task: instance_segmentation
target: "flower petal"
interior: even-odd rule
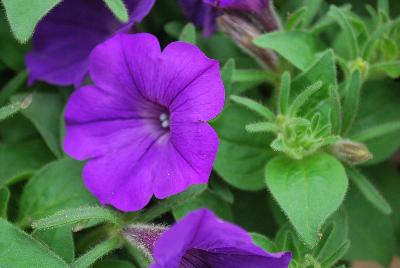
[[[155,137],[151,135],[146,135],[146,133],[137,134],[133,139],[131,144],[97,158],[90,160],[85,166],[83,172],[83,177],[86,187],[99,199],[102,204],[110,204],[123,211],[134,211],[142,209],[148,203],[152,196],[152,181],[155,171],[149,168],[149,160],[153,160],[156,156],[151,151],[153,147],[162,146],[167,142],[168,136],[165,132]]]
[[[169,141],[164,148],[158,148],[162,150],[153,152],[158,158],[154,163],[153,169],[156,171],[153,183],[153,189],[154,193],[157,198],[164,198],[180,192],[184,190],[192,184],[196,184],[207,183],[211,172],[213,163],[218,149],[218,138],[214,130],[207,123],[193,123],[189,124],[173,124],[170,126],[171,134]]]
[[[124,98],[124,96],[115,96],[115,94],[110,94],[94,86],[87,86],[76,90],[71,96],[65,110],[65,115],[66,134],[64,140],[64,149],[66,153],[78,160],[84,160],[90,157],[95,157],[121,147],[127,144],[132,144],[136,138],[138,133],[143,132],[146,136],[153,132],[155,136],[159,131],[159,119],[160,107],[154,104],[141,99],[131,98]]]
[[[168,85],[159,86],[165,90],[163,100],[170,109],[172,120],[181,122],[188,121],[196,121],[200,120],[205,121],[212,119],[222,110],[224,103],[224,88],[220,73],[218,61],[207,58],[202,51],[195,46],[184,42],[173,42],[164,49],[162,56],[163,60],[163,68],[160,72],[162,75],[162,81]]]

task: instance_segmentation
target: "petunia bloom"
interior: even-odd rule
[[[120,23],[107,7],[103,0],[64,0],[59,4],[38,24],[33,37],[33,47],[31,52],[27,54],[25,61],[29,72],[29,82],[32,83],[36,80],[40,80],[59,85],[72,85],[79,86],[87,76],[88,60],[88,56],[93,48],[117,32],[129,32],[135,22],[139,22],[147,15],[154,4],[155,0],[124,0],[130,15],[128,23]]]
[[[153,235],[148,235],[149,239],[143,238],[137,239],[138,235],[149,234],[149,232],[139,232],[140,228],[134,227],[132,230],[129,226],[123,231],[129,242],[131,236],[134,236],[133,242],[147,241],[145,245],[151,254],[154,260],[150,267],[153,268],[174,268],[197,267],[228,268],[287,268],[291,260],[291,252],[275,253],[269,253],[254,244],[251,238],[246,231],[237,226],[219,219],[210,211],[206,209],[200,209],[190,213],[171,227],[160,234],[156,228],[154,234],[161,236],[155,240]]]
[[[158,40],[150,34],[127,34],[119,33],[96,47],[89,58],[89,72],[95,84],[77,89],[70,97],[65,112],[66,134],[64,142],[64,150],[72,157],[79,160],[88,160],[83,171],[83,177],[86,187],[104,204],[110,204],[123,211],[134,211],[143,208],[149,201],[153,195],[161,199],[179,193],[191,185],[207,183],[218,148],[218,139],[216,133],[206,122],[219,114],[224,104],[224,90],[218,62],[208,58],[194,45],[182,42],[172,42],[162,52]]]
[[[185,16],[197,26],[203,28],[204,32],[204,35],[208,36],[215,31],[218,17],[226,13],[230,14],[235,13],[235,16],[242,17],[247,17],[248,20],[256,20],[258,24],[260,24],[265,32],[277,30],[279,27],[272,11],[271,11],[270,0],[178,0]]]

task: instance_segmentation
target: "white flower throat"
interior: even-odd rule
[[[168,128],[169,126],[169,117],[167,113],[162,113],[159,118],[161,123],[161,126],[164,128]]]

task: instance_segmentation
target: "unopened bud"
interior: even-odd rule
[[[365,162],[373,158],[372,154],[364,144],[357,142],[356,142],[349,140],[340,140],[331,146],[331,148],[334,154],[340,159],[350,164],[357,164]]]
[[[223,15],[219,17],[217,21],[220,28],[225,33],[236,43],[243,49],[257,60],[261,64],[266,67],[272,70],[276,70],[278,66],[278,58],[273,51],[261,48],[253,44],[253,40],[265,32],[262,25],[257,21],[248,16],[245,15],[238,12],[228,12]]]
[[[357,70],[361,73],[362,77],[366,77],[368,74],[369,66],[368,62],[359,57],[360,58],[358,58],[352,62],[351,63],[350,70],[352,71]]]
[[[156,225],[150,224],[143,224],[137,223],[139,224],[133,224],[126,226],[122,229],[122,235],[129,243],[138,248],[150,259],[152,259],[152,255],[154,247],[156,242],[163,232],[167,230],[167,227],[163,226]]]

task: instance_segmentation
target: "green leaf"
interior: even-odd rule
[[[9,24],[7,21],[6,14],[4,8],[0,8],[0,52],[1,50],[0,57],[0,63],[4,64],[4,66],[16,72],[19,72],[25,70],[24,57],[28,49],[28,45],[21,45],[14,37],[10,29]]]
[[[113,238],[102,242],[89,251],[84,254],[74,261],[71,266],[74,268],[84,268],[89,267],[102,257],[108,254],[112,251],[117,249],[121,247],[121,242],[119,238]]]
[[[9,203],[10,196],[10,192],[8,188],[1,188],[0,191],[0,217],[6,219],[7,219],[8,201]]]
[[[267,185],[272,194],[289,219],[304,242],[312,248],[318,243],[318,233],[322,225],[329,216],[339,207],[343,200],[347,190],[348,182],[344,168],[334,157],[326,154],[316,154],[304,159],[296,161],[284,156],[278,156],[273,159],[267,164],[265,172],[265,177]]]
[[[349,238],[351,242],[351,246],[345,257],[346,260],[355,260],[376,261],[382,264],[383,266],[388,267],[395,252],[395,235],[392,222],[388,216],[383,214],[379,211],[358,192],[356,188],[350,188],[350,190],[346,197],[345,206],[346,207],[349,220]]]
[[[339,134],[341,133],[342,119],[342,110],[340,97],[337,86],[331,86],[329,89],[330,98],[331,106],[331,114],[330,118],[332,133],[335,134]]]
[[[208,190],[204,192],[195,198],[195,199],[173,209],[173,214],[176,220],[183,218],[186,214],[197,209],[206,207],[213,211],[218,217],[227,220],[232,221],[233,219],[231,206],[226,202],[220,198],[220,197]]]
[[[258,190],[266,187],[263,178],[265,164],[274,154],[269,145],[274,137],[271,135],[263,133],[248,133],[245,129],[246,124],[254,122],[256,120],[262,120],[261,116],[256,115],[247,109],[231,103],[226,105],[223,112],[213,124],[218,134],[220,141],[217,157],[214,164],[214,168],[224,181],[237,188],[245,190]]]
[[[313,62],[316,51],[316,44],[315,37],[309,33],[300,31],[292,31],[288,32],[276,32],[268,33],[256,38],[253,42],[258,46],[267,49],[273,49],[283,57],[295,66],[301,70],[304,70]]]
[[[307,8],[305,7],[301,7],[293,13],[289,15],[288,19],[285,26],[285,31],[290,31],[295,29],[297,25],[301,24],[304,20],[304,17],[307,11]]]
[[[263,122],[259,122],[261,123],[254,123],[246,125],[246,131],[251,132],[249,133],[262,132],[278,132],[279,128],[278,127],[275,123]]]
[[[277,252],[277,249],[275,243],[271,240],[265,236],[261,234],[256,233],[252,233],[250,234],[254,243],[264,249],[265,251],[270,252]]]
[[[23,226],[28,224],[32,220],[36,220],[43,217],[48,216],[62,209],[71,208],[76,208],[81,206],[98,204],[96,200],[88,191],[84,186],[81,175],[83,163],[67,158],[52,162],[47,165],[37,172],[26,185],[23,190],[20,200],[20,207],[18,220]]]
[[[238,83],[251,83],[260,84],[264,82],[268,82],[275,81],[276,77],[273,73],[264,71],[265,70],[251,69],[235,69],[232,78],[233,82]]]
[[[379,210],[383,213],[386,214],[391,214],[392,210],[390,205],[380,193],[376,188],[364,175],[354,168],[352,167],[347,167],[347,171],[351,180],[357,187],[359,191],[363,194],[365,198],[369,201]]]
[[[312,95],[322,88],[323,83],[321,82],[323,81],[317,81],[306,88],[306,89],[296,96],[292,103],[290,104],[289,109],[289,114],[294,117],[296,116],[302,106],[305,105]]]
[[[269,109],[265,106],[251,99],[244,97],[233,95],[232,94],[231,99],[231,100],[243,106],[260,115],[269,121],[274,121],[275,119],[275,114]]]
[[[37,230],[33,232],[33,236],[37,239],[44,243],[54,252],[64,259],[67,263],[71,263],[74,259],[74,243],[71,228],[71,226],[67,226],[59,228],[48,230]]]
[[[380,162],[392,155],[400,147],[400,130],[396,130],[396,124],[393,122],[400,122],[400,111],[399,107],[400,99],[400,91],[394,90],[398,85],[394,82],[386,80],[384,81],[367,81],[363,86],[361,101],[362,105],[360,105],[358,115],[348,135],[352,140],[363,141],[375,158],[365,164],[371,164]]]
[[[24,100],[20,101],[14,102],[10,104],[0,108],[0,121],[5,119],[13,115],[22,110],[28,108],[32,101],[32,96],[30,93]]]
[[[291,86],[291,80],[290,73],[286,71],[282,74],[281,81],[279,91],[279,113],[282,114],[286,114],[286,113],[288,109],[290,96]]]
[[[114,14],[116,18],[122,22],[128,22],[129,18],[128,10],[127,9],[123,1],[121,0],[103,0],[112,13]]]
[[[60,0],[2,0],[3,5],[5,9],[10,26],[13,33],[17,40],[22,43],[26,43],[31,36],[38,22],[54,7],[62,1]]]
[[[138,221],[143,222],[148,222],[153,220],[157,218],[171,210],[193,200],[207,189],[207,185],[197,184],[199,185],[194,185],[188,188],[188,189],[181,193],[160,201],[155,205],[144,211],[137,219]]]
[[[313,254],[320,263],[325,263],[328,264],[322,267],[331,267],[347,252],[344,252],[347,247],[348,251],[348,222],[347,215],[344,210],[340,210],[332,216],[328,221],[322,233],[323,233],[322,239],[317,248],[313,252]]]
[[[53,268],[63,267],[67,268],[68,266],[61,258],[27,234],[12,225],[5,220],[0,218],[0,250],[3,254],[0,254],[0,260],[1,266],[6,267],[31,268],[34,267],[55,267]]]
[[[34,173],[39,168],[54,158],[41,139],[37,138],[10,143],[0,144],[0,188],[6,185],[11,184]]]
[[[179,37],[179,40],[182,41],[194,44],[196,44],[196,30],[193,24],[191,23],[187,23],[189,24],[186,24],[184,28],[183,28],[181,33]]]
[[[385,198],[389,203],[392,208],[392,214],[390,215],[399,241],[400,227],[400,205],[399,190],[398,184],[400,180],[400,173],[397,169],[396,166],[389,162],[384,162],[382,164],[364,168],[362,170],[363,174],[365,174],[379,190]]]
[[[302,110],[302,115],[308,113],[313,112],[320,111],[324,105],[329,105],[329,86],[337,86],[336,75],[336,68],[334,54],[332,50],[327,50],[320,54],[312,65],[294,79],[291,84],[291,98],[293,98],[299,94],[308,86],[313,83],[317,81],[322,81],[323,83],[322,87],[319,92],[313,95],[310,99],[307,104]],[[326,123],[328,122],[328,118],[326,118]]]
[[[353,29],[344,12],[336,6],[332,5],[330,8],[329,12],[329,16],[336,20],[343,30],[346,36],[346,41],[348,41],[348,43],[350,51],[351,59],[355,59],[359,54],[359,49],[356,35]]]
[[[343,109],[343,133],[346,134],[351,127],[357,115],[359,109],[359,105],[361,96],[360,91],[361,93],[361,75],[359,71],[354,71],[349,79],[346,84],[344,100]]]
[[[221,76],[224,84],[226,95],[228,96],[231,94],[232,90],[232,86],[233,80],[232,82],[234,72],[235,70],[235,60],[232,58],[226,62],[221,71]]]
[[[321,5],[322,5],[324,1],[322,0],[304,0],[303,3],[304,3],[303,5],[307,7],[306,13],[304,16],[304,25],[307,26],[312,22],[314,18],[321,9]]]
[[[59,121],[64,105],[64,101],[61,95],[54,91],[35,91],[33,94],[33,99],[32,103],[29,108],[22,111],[22,114],[30,120],[40,133],[52,152],[60,159],[63,155],[61,147],[61,143],[59,139],[60,136]],[[19,99],[25,95],[17,95],[12,99]]]
[[[76,208],[61,210],[56,213],[52,215],[33,222],[32,224],[32,228],[37,229],[49,229],[77,223],[84,221],[91,220],[96,220],[104,222],[109,222],[115,224],[120,224],[121,222],[120,218],[115,212],[105,208],[101,207],[79,207],[81,208]]]
[[[372,53],[376,42],[383,36],[387,31],[391,29],[396,22],[392,21],[390,21],[386,23],[382,25],[381,25],[372,33],[364,44],[362,48],[362,58],[367,61],[370,61],[370,58],[373,53]]]
[[[369,70],[369,73],[373,73],[382,71],[387,74],[390,78],[395,79],[399,77],[400,75],[400,61],[383,61],[385,62],[381,62],[371,65],[371,66]]]

